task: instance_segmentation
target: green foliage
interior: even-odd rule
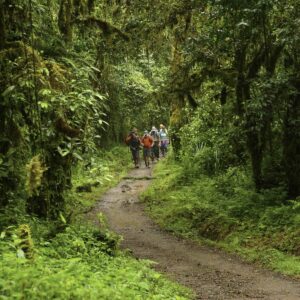
[[[91,86],[94,70],[89,64],[92,58],[87,54],[84,61],[77,58],[62,58],[59,63],[53,59],[46,60],[38,50],[32,48],[21,42],[16,42],[11,49],[2,51],[3,55],[8,57],[1,65],[1,70],[8,75],[1,79],[5,89],[2,94],[1,107],[3,117],[0,140],[1,144],[1,165],[8,167],[7,171],[1,175],[0,186],[4,195],[4,204],[15,199],[10,193],[11,189],[16,194],[24,188],[25,182],[20,175],[25,168],[25,161],[39,153],[41,161],[45,164],[43,182],[39,176],[40,197],[36,196],[32,202],[32,185],[27,181],[29,196],[28,207],[30,211],[43,216],[57,217],[56,209],[44,203],[55,202],[54,199],[62,199],[56,205],[63,209],[62,193],[70,186],[70,171],[72,164],[81,159],[81,153],[95,151],[97,142],[97,135],[103,126],[104,105],[105,97]],[[14,181],[14,184],[9,184],[9,181]],[[11,87],[10,82],[16,83]],[[31,202],[40,203],[38,205]],[[14,116],[12,120],[10,115]]]
[[[17,206],[7,206],[4,214],[0,214],[0,262],[1,266],[0,299],[48,299],[52,298],[65,299],[191,299],[191,294],[187,290],[166,279],[160,274],[151,269],[152,262],[148,261],[136,260],[122,253],[118,248],[121,237],[108,230],[103,215],[99,215],[99,229],[87,223],[86,216],[83,212],[91,207],[104,191],[117,181],[125,172],[131,163],[128,148],[119,146],[107,151],[103,151],[88,162],[81,161],[74,169],[74,191],[66,197],[67,201],[67,215],[60,214],[59,219],[54,222],[26,216],[21,208]],[[95,188],[92,193],[76,193],[75,188],[77,184],[87,183],[93,180],[101,184]],[[73,218],[69,219],[71,211]]]
[[[41,160],[40,162],[40,158],[37,154],[37,156],[34,156],[26,166],[27,171],[27,175],[26,186],[28,193],[32,197],[33,193],[37,192],[41,184],[43,174],[46,170],[42,165]]]
[[[147,58],[145,54],[140,54],[137,62],[135,58],[131,60],[112,66],[107,72],[105,80],[110,93],[111,102],[110,102],[107,113],[107,120],[109,117],[110,125],[107,129],[107,132],[102,134],[108,139],[112,139],[123,142],[130,129],[134,126],[142,130],[149,129],[155,124],[157,127],[162,122],[167,123],[168,119],[168,104],[165,99],[161,99],[160,90],[165,81],[166,69],[163,65],[158,64],[150,57]],[[122,138],[120,140],[120,134]]]
[[[116,239],[110,235],[104,234],[85,225],[68,227],[64,232],[59,234],[53,239],[49,241],[39,240],[36,244],[37,255],[34,261],[29,261],[23,256],[17,255],[16,249],[11,246],[14,230],[10,229],[10,235],[1,234],[0,245],[1,268],[0,295],[2,299],[50,299],[54,298],[61,299],[147,299],[186,299],[190,297],[187,291],[170,282],[157,273],[150,269],[151,263],[146,261],[138,261],[115,252]]]
[[[99,151],[92,157],[87,160],[81,161],[78,164],[73,170],[73,189],[67,193],[67,203],[68,211],[83,211],[90,208],[101,196],[108,188],[115,185],[127,172],[132,165],[131,158],[131,154],[128,149],[128,147],[122,146],[115,146],[111,150]],[[90,193],[79,193],[76,191],[79,186],[93,186]]]
[[[163,181],[147,193],[153,215],[161,216],[161,222],[177,232],[187,235],[199,236],[235,247],[258,248],[268,244],[271,257],[282,257],[278,253],[299,254],[299,219],[298,200],[300,184],[299,149],[300,144],[299,31],[299,1],[187,1],[171,0],[150,2],[145,0],[117,1],[96,0],[92,1],[49,0],[33,1],[1,1],[0,10],[0,107],[0,226],[27,224],[27,213],[56,220],[50,226],[53,234],[66,228],[71,217],[90,207],[100,193],[116,181],[118,169],[127,170],[130,154],[119,148],[99,156],[99,150],[123,141],[129,129],[134,126],[142,130],[161,123],[168,124],[174,154],[180,163],[169,160],[168,170],[160,170]],[[33,235],[44,232],[44,226],[36,226]],[[81,186],[86,187],[90,194],[76,191]],[[80,239],[77,246],[84,248]]]
[[[20,242],[18,246],[18,250],[19,250],[18,254],[22,253],[26,259],[33,259],[34,257],[34,247],[31,235],[31,231],[29,226],[27,224],[23,224],[19,226],[18,231],[18,237],[20,240]]]
[[[225,106],[216,101],[212,102],[212,98],[215,97],[215,88],[221,88],[218,83],[214,84],[209,82],[201,87],[201,91],[204,95],[201,102],[195,111],[187,110],[189,122],[180,128],[179,135],[181,142],[181,159],[186,166],[190,176],[193,177],[200,173],[212,175],[221,173],[229,167],[234,167],[245,163],[246,155],[244,152],[245,146],[245,141],[243,138],[244,131],[236,125],[241,120],[236,116],[232,116],[231,111],[231,103]]]
[[[123,146],[116,146],[109,151],[95,151],[93,157],[85,156],[83,155],[84,160],[80,161],[72,167],[73,178],[72,183],[73,188],[64,193],[66,204],[65,211],[59,211],[58,222],[60,222],[60,215],[65,216],[68,220],[78,218],[80,213],[90,209],[90,208],[100,197],[107,189],[117,183],[125,174],[131,165],[131,158],[127,147]],[[23,197],[17,198],[18,202],[12,201],[6,206],[0,210],[0,228],[12,225],[19,225],[27,222],[26,204]],[[94,185],[92,193],[79,193],[75,191],[78,186],[90,184]],[[47,225],[51,227],[51,231],[55,232],[58,223],[53,221],[53,225]],[[34,223],[30,225],[34,227]],[[34,231],[38,231],[36,227]]]
[[[283,189],[267,189],[260,193],[253,191],[253,184],[250,176],[246,169],[239,167],[230,168],[225,172],[209,177],[204,173],[195,175],[193,166],[188,167],[184,161],[179,164],[175,162],[171,156],[157,166],[155,170],[155,180],[149,189],[143,194],[142,198],[147,204],[149,213],[162,226],[178,234],[195,239],[224,248],[228,250],[237,252],[248,259],[259,261],[267,266],[287,274],[299,275],[299,248],[300,244],[299,233],[299,201],[291,201],[283,206],[282,202],[286,195]]]

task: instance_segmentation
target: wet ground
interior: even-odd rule
[[[242,261],[237,257],[212,248],[207,247],[176,237],[170,233],[162,230],[144,213],[143,205],[139,203],[138,196],[151,182],[151,169],[141,167],[130,172],[127,177],[114,188],[110,189],[95,206],[89,216],[93,218],[101,211],[106,215],[111,229],[123,236],[122,247],[130,250],[135,257],[156,261],[155,269],[166,274],[171,279],[193,289],[196,295],[196,299],[265,299],[300,300],[300,281],[293,280],[269,271],[264,270]]]

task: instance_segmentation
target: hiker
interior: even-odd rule
[[[153,145],[153,139],[149,134],[147,130],[145,130],[144,133],[144,135],[141,140],[141,144],[143,145],[143,155],[146,167],[150,168],[150,163],[151,149]]]
[[[168,149],[169,140],[168,136],[168,132],[164,125],[162,124],[160,124],[160,129],[159,133],[160,139],[160,148],[162,156],[165,157],[166,154]]]
[[[134,164],[136,168],[139,168],[139,154],[140,146],[141,142],[136,128],[133,128],[126,138],[125,142],[129,147],[131,151]]]
[[[157,161],[159,160],[159,154],[160,138],[159,133],[155,126],[152,126],[152,128],[150,134],[153,139],[153,144],[151,154],[151,158],[153,162],[156,157]]]

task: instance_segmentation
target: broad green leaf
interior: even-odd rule
[[[73,156],[77,158],[79,160],[83,161],[83,159],[78,153],[74,152],[73,151]]]
[[[41,108],[43,109],[47,109],[49,106],[48,102],[43,101],[39,101],[38,103]]]
[[[17,257],[20,258],[25,258],[25,254],[23,250],[21,249],[17,249]]]
[[[4,90],[4,92],[2,92],[2,96],[5,97],[9,95],[15,88],[15,85],[13,85],[9,87]]]
[[[63,223],[66,224],[67,223],[66,220],[61,212],[60,211],[59,216],[60,218]]]
[[[2,231],[0,235],[0,239],[4,239],[6,235],[6,232],[4,231]]]

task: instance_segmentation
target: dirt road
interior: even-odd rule
[[[202,246],[176,237],[171,234],[160,229],[143,211],[143,205],[139,203],[138,196],[151,182],[151,169],[142,168],[131,171],[126,178],[116,187],[109,190],[97,204],[91,214],[96,215],[99,211],[104,212],[107,217],[111,229],[123,236],[122,247],[130,249],[135,257],[153,260],[158,263],[155,268],[159,271],[164,273],[170,278],[193,289],[196,294],[196,299],[265,299],[300,300],[300,282],[292,280],[258,268],[242,261],[236,257],[211,248]]]

